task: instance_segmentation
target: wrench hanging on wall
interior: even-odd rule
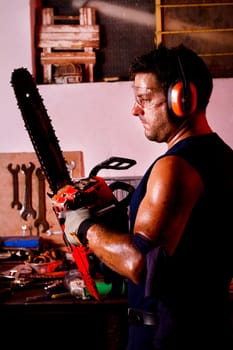
[[[25,182],[24,199],[22,208],[20,212],[21,217],[25,220],[29,219],[27,218],[29,217],[36,218],[36,214],[37,214],[32,205],[32,175],[35,168],[35,166],[31,161],[29,167],[25,167],[27,166],[24,164],[22,164],[21,169],[25,176]]]
[[[20,165],[19,167],[18,163],[14,169],[11,162],[7,167],[9,171],[12,175],[13,187],[13,199],[11,203],[11,207],[13,208],[16,206],[19,211],[22,207],[22,203],[19,200],[19,187],[18,174],[20,170]]]
[[[46,219],[46,207],[45,188],[45,177],[43,173],[41,168],[37,168],[36,171],[36,175],[38,179],[38,208],[39,206],[38,212],[38,216],[34,223],[34,226],[37,227],[38,233],[39,236],[39,227],[42,226],[42,232],[46,232],[49,228],[49,224],[47,220]]]

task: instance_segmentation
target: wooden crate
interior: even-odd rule
[[[40,62],[43,67],[43,83],[53,83],[52,65],[73,64],[79,64],[84,65],[85,80],[89,82],[94,82],[94,66],[96,63],[96,50],[98,50],[100,46],[100,36],[99,25],[96,24],[96,19],[95,8],[80,8],[79,16],[55,16],[53,8],[42,8],[41,24],[37,26],[36,35],[36,46],[40,51]],[[77,20],[79,24],[57,24],[56,21],[66,21],[64,22]]]

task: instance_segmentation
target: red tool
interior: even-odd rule
[[[112,205],[117,206],[127,207],[134,189],[131,185],[118,181],[108,186],[104,180],[105,179],[95,176],[100,169],[127,169],[137,162],[131,159],[118,157],[112,157],[94,167],[87,178],[74,183],[70,176],[67,165],[62,153],[49,116],[37,88],[35,81],[26,68],[21,68],[13,70],[11,81],[20,110],[27,130],[44,174],[52,192],[51,196],[53,207],[62,228],[63,226],[62,217],[62,213],[64,206],[68,205],[72,210],[87,205],[98,212]],[[94,279],[91,275],[90,252],[86,247],[80,246],[71,246],[65,239],[66,244],[71,250],[78,268],[87,287],[92,295],[99,301],[99,298]],[[118,202],[113,193],[116,189],[121,189],[127,193],[124,199]]]
[[[99,216],[106,211],[118,206],[125,207],[129,204],[129,200],[134,190],[132,186],[124,182],[118,181],[111,183],[109,186],[102,177],[96,176],[96,172],[104,168],[107,169],[117,167],[122,169],[123,165],[127,160],[119,157],[113,157],[94,167],[87,178],[81,179],[72,185],[67,185],[60,189],[56,194],[52,196],[52,205],[64,233],[64,231],[63,216],[65,209],[76,209],[85,206],[93,210],[96,216]],[[93,255],[92,251],[88,247],[83,245],[78,240],[77,246],[69,243],[64,235],[64,240],[68,248],[72,254],[82,278],[84,281],[90,293],[96,300],[100,300],[100,298],[95,282],[90,263],[91,259],[89,257]],[[127,193],[125,197],[119,202],[114,195],[114,191],[121,189]]]

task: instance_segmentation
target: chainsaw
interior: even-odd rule
[[[96,300],[101,300],[95,282],[92,269],[93,252],[86,246],[79,244],[78,246],[70,243],[66,238],[64,230],[64,211],[68,208],[74,210],[84,206],[88,207],[99,217],[103,216],[107,213],[116,208],[127,209],[130,200],[134,191],[134,187],[129,184],[122,181],[117,181],[107,184],[104,178],[96,175],[102,169],[108,169],[125,170],[137,163],[133,159],[118,157],[112,157],[95,166],[90,172],[88,177],[79,179],[72,179],[68,169],[67,163],[64,157],[49,116],[40,95],[33,77],[27,69],[22,67],[14,70],[11,76],[11,84],[14,90],[15,95],[25,126],[30,138],[42,170],[48,182],[51,192],[48,194],[51,199],[51,204],[63,232],[63,238],[69,252],[71,252],[81,276],[89,292]],[[119,202],[114,194],[118,190],[124,191],[126,195]]]

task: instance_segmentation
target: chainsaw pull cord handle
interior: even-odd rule
[[[114,156],[113,156],[100,163],[93,167],[89,174],[89,177],[94,176],[96,176],[99,171],[103,169],[123,170],[125,170],[131,167],[136,164],[136,161],[132,159]]]
[[[124,170],[125,170],[131,167],[136,164],[136,161],[132,159],[128,158],[121,157],[115,156],[113,156],[109,158],[93,167],[89,174],[89,177],[96,176],[99,171],[103,169]],[[116,201],[118,205],[127,207],[129,205],[130,201],[130,200],[135,189],[133,186],[127,183],[120,181],[117,181],[110,183],[109,187],[111,190],[113,192],[117,190],[122,190],[128,193],[126,197],[119,201]]]

